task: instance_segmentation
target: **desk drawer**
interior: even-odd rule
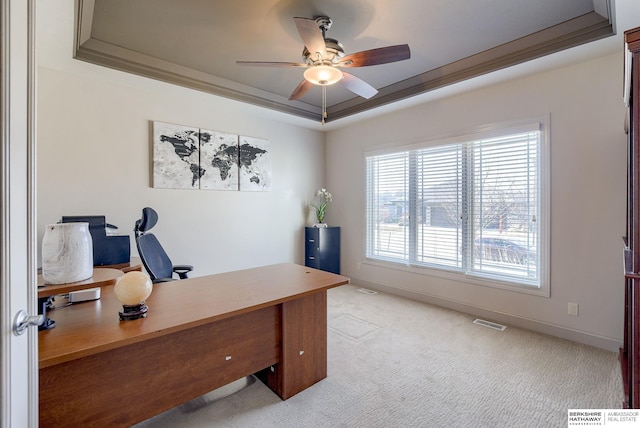
[[[277,307],[272,307],[256,312],[243,315],[227,320],[214,328],[205,328],[201,333],[201,339],[204,343],[198,346],[202,348],[198,352],[201,356],[198,364],[212,371],[220,370],[215,375],[221,386],[276,363],[279,359],[281,338],[280,316],[276,311]]]

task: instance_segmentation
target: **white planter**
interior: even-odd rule
[[[42,243],[42,273],[45,284],[62,284],[84,280],[90,278],[93,273],[93,247],[92,238],[88,227],[90,223],[82,222],[66,223],[50,224],[45,226],[45,232]]]

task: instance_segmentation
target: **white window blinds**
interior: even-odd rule
[[[369,189],[367,201],[367,229],[367,253],[376,258],[400,261],[409,261],[409,244],[407,222],[409,215],[409,151],[391,154],[367,158],[367,188]]]
[[[366,258],[376,259],[461,272],[467,275],[540,287],[540,250],[541,246],[540,205],[542,188],[540,167],[542,134],[537,123],[523,127],[458,139],[457,143],[410,149],[394,153],[373,154],[366,156],[367,183],[366,196]]]

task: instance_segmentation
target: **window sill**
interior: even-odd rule
[[[533,286],[507,281],[501,281],[489,279],[485,279],[473,276],[467,275],[463,273],[434,268],[426,267],[368,258],[365,258],[361,264],[372,266],[426,276],[440,278],[472,285],[490,287],[515,292],[543,297],[550,297],[549,285],[539,287]]]

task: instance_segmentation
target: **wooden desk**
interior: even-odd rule
[[[106,286],[115,284],[116,279],[126,273],[132,271],[142,271],[142,263],[140,257],[132,257],[128,263],[98,267],[94,267],[92,277],[85,280],[63,284],[45,284],[44,279],[41,273],[38,274],[38,298],[48,297],[59,294],[65,294],[71,292]]]
[[[40,426],[130,426],[249,374],[254,373],[284,400],[326,377],[327,326],[326,289],[349,283],[347,277],[292,264],[276,265],[158,284],[147,301],[149,311],[146,319],[120,322],[118,316],[121,306],[113,294],[113,286],[102,287],[102,299],[54,311],[50,315],[58,323],[55,329],[39,332],[40,406]]]
[[[92,276],[85,280],[70,283],[60,284],[45,284],[41,274],[38,275],[38,298],[48,297],[60,294],[65,294],[71,292],[106,286],[115,284],[116,279],[123,275],[123,271],[118,269],[104,268],[94,268]]]

